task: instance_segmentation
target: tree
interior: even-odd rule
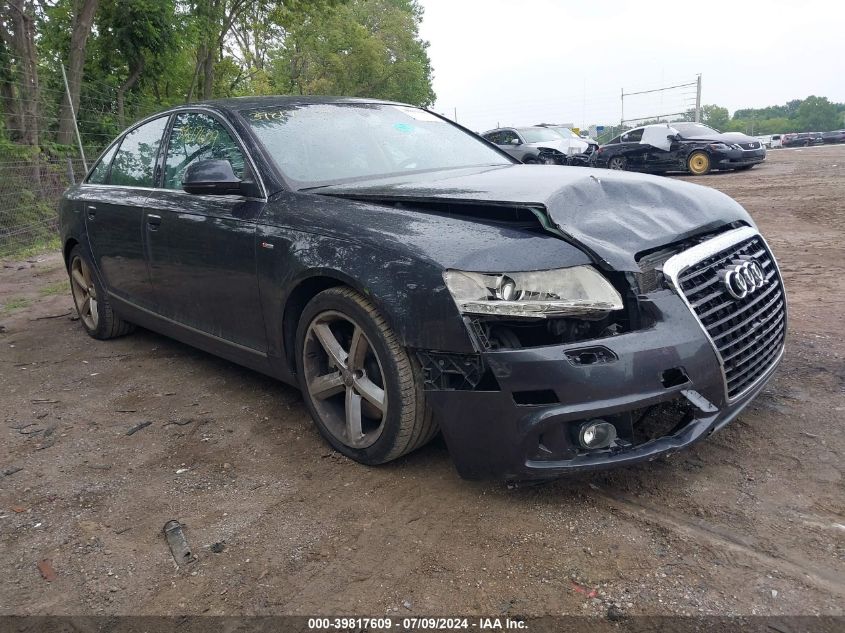
[[[14,85],[9,93],[10,98],[10,106],[14,111],[14,119],[18,126],[16,137],[23,144],[35,147],[39,144],[38,108],[39,98],[38,54],[36,44],[36,13],[34,0],[9,0],[4,6],[2,17],[3,24],[1,28],[5,54],[16,70],[15,76],[7,78],[14,81]]]
[[[101,62],[115,74],[122,77],[116,91],[117,117],[122,128],[125,124],[125,95],[137,86],[145,72],[153,76],[164,68],[163,62],[175,43],[174,32],[175,22],[174,3],[169,0],[134,0],[128,3],[117,0],[106,0],[102,4],[97,21],[100,32]]]
[[[796,117],[800,131],[828,131],[838,127],[842,119],[835,104],[831,103],[826,97],[808,96],[797,109]]]
[[[93,26],[94,16],[100,0],[75,0],[72,4],[72,19],[71,34],[67,56],[67,80],[70,97],[65,96],[62,102],[57,142],[66,145],[73,141],[74,121],[74,113],[79,110],[80,94],[86,56],[86,45]],[[59,62],[64,63],[63,59]]]
[[[347,4],[331,5],[309,16],[287,32],[282,49],[274,62],[272,81],[278,91],[304,94],[338,94],[392,99],[424,106],[433,104],[435,97],[431,84],[431,66],[427,51],[427,43],[419,38],[418,27],[422,17],[422,10],[415,0],[353,0]]]

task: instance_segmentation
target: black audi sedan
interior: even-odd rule
[[[366,465],[382,464],[414,450],[441,432],[460,474],[469,478],[546,479],[570,472],[631,464],[686,448],[732,421],[763,388],[782,356],[786,329],[786,298],[775,259],[748,214],[735,201],[713,189],[641,175],[580,168],[523,165],[478,136],[426,110],[390,102],[363,99],[263,97],[190,104],[144,119],[124,132],[105,151],[82,182],[67,190],[60,205],[60,231],[73,295],[83,328],[95,339],[113,338],[141,325],[299,387],[318,431],[336,450]]]
[[[655,124],[629,130],[598,148],[594,164],[599,167],[605,167],[616,170],[627,170],[661,174],[672,171],[687,172],[695,176],[707,174],[712,170],[745,170],[763,162],[767,151],[759,139],[739,133],[723,133],[702,124],[690,122],[673,122],[669,124]]]

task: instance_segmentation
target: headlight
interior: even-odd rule
[[[730,148],[727,144],[723,143],[714,143],[709,145],[709,149],[716,151],[726,151],[730,149]]]
[[[481,273],[447,270],[444,274],[444,280],[460,311],[465,314],[489,315],[536,318],[575,316],[587,319],[600,319],[610,311],[622,309],[623,305],[620,295],[606,279],[589,265],[571,268],[530,272],[508,273]]]

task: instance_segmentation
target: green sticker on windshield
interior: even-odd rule
[[[412,132],[414,128],[413,125],[406,123],[395,123],[393,127],[397,130],[404,133],[408,133]]]

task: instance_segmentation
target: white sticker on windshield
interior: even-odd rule
[[[393,106],[398,110],[418,121],[436,122],[441,120],[440,119],[427,111],[415,108],[403,106]]]

